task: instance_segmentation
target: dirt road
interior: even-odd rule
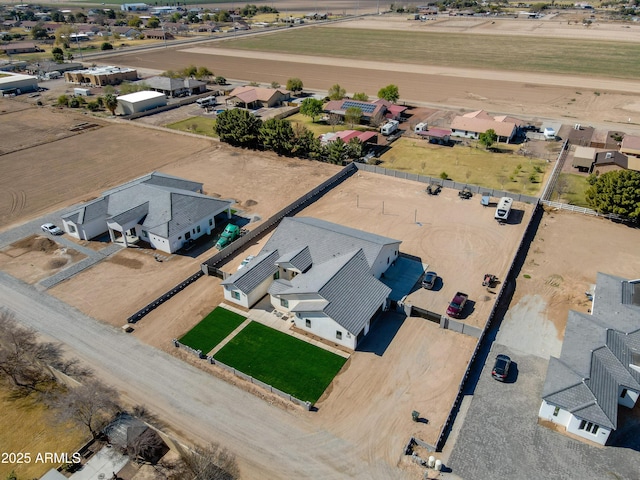
[[[39,292],[5,274],[0,272],[0,304],[15,312],[18,321],[35,329],[67,347],[109,384],[122,391],[130,391],[130,401],[148,406],[176,430],[199,442],[218,441],[238,455],[243,478],[283,479],[300,478],[338,478],[371,479],[405,478],[400,470],[372,458],[359,458],[356,446],[332,435],[322,428],[314,426],[308,417],[315,414],[297,411],[286,412],[166,354],[144,344],[117,329],[86,316],[53,297]],[[132,392],[129,387],[135,384],[137,388]]]

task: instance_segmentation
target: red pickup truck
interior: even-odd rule
[[[459,318],[463,310],[468,299],[468,294],[461,292],[457,292],[454,296],[448,307],[446,311],[447,315],[455,318]]]

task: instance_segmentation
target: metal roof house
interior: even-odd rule
[[[591,315],[573,311],[569,312],[561,354],[559,358],[551,357],[549,363],[542,394],[542,403],[538,415],[540,420],[559,425],[565,428],[566,432],[598,444],[605,445],[611,433],[618,428],[618,406],[633,408],[640,395],[640,280],[628,280],[598,272]]]
[[[112,242],[121,242],[126,246],[139,240],[147,242],[154,248],[170,254],[178,250],[190,239],[194,240],[206,234],[210,234],[215,226],[215,216],[226,211],[227,218],[231,218],[232,201],[215,199],[202,194],[202,184],[156,172],[154,172],[103,193],[100,198],[84,204],[78,209],[62,217],[64,230],[70,235],[82,240],[89,240],[108,232]]]
[[[378,313],[387,308],[387,298],[392,290],[378,280],[398,257],[400,241],[309,217],[284,218],[260,253],[245,266],[222,282],[225,300],[249,308],[267,294],[274,308],[291,317],[297,328],[354,350],[360,340],[368,333],[371,320]]]

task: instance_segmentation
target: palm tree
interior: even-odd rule
[[[113,94],[109,93],[104,96],[103,105],[112,113],[110,114],[115,115],[115,109],[117,108],[118,104],[116,96]]]

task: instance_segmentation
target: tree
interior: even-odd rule
[[[216,84],[221,85],[226,85],[227,81],[225,77],[221,76],[216,76],[214,80]]]
[[[327,162],[335,164],[343,164],[347,159],[349,155],[347,144],[341,139],[339,138],[327,144],[326,150]]]
[[[55,380],[46,366],[50,365],[59,364],[61,360],[61,351],[59,345],[48,342],[39,342],[35,331],[21,326],[15,320],[13,314],[3,308],[0,312],[0,375],[10,380],[14,387],[25,392],[42,391]]]
[[[197,71],[195,75],[196,79],[200,80],[207,81],[212,77],[214,76],[213,72],[206,67],[202,66],[197,69]]]
[[[328,94],[329,98],[332,100],[339,100],[343,99],[346,95],[346,90],[339,85],[340,84],[335,84],[329,89]]]
[[[292,154],[293,155],[304,158],[317,158],[321,152],[321,147],[320,140],[308,129],[300,123],[295,123],[293,128],[294,132],[294,136]]]
[[[262,124],[261,120],[246,110],[236,109],[221,112],[217,117],[215,130],[221,140],[232,145],[250,148],[256,148],[258,144],[260,129]]]
[[[304,115],[312,118],[312,122],[315,123],[317,117],[322,113],[323,109],[323,103],[321,100],[309,97],[303,100],[300,108],[300,112]]]
[[[290,155],[293,149],[294,133],[290,123],[286,120],[273,118],[264,122],[260,128],[260,138],[265,148],[270,149],[281,155]]]
[[[281,87],[281,85],[276,81],[272,81],[270,85],[272,89],[277,89]]]
[[[236,458],[231,452],[215,443],[211,443],[205,447],[198,446],[192,450],[180,450],[180,460],[174,471],[170,476],[170,480],[181,480],[185,479],[204,480],[234,480],[238,478],[240,473]]]
[[[478,140],[480,144],[485,146],[486,149],[488,149],[496,142],[498,138],[496,133],[494,129],[488,129],[487,131],[479,134]]]
[[[142,24],[142,20],[137,16],[134,16],[128,20],[127,25],[130,27],[138,28]]]
[[[38,40],[47,38],[48,37],[48,33],[46,29],[43,25],[42,23],[38,23],[32,28],[31,32],[31,36],[34,40]]]
[[[103,42],[100,47],[101,51],[109,50],[113,50],[113,46],[111,43],[107,42]]]
[[[109,110],[112,115],[115,115],[115,111],[118,105],[117,98],[115,95],[116,94],[108,93],[104,95],[103,102],[104,107],[108,110]]]
[[[54,47],[52,50],[52,56],[53,60],[57,63],[62,63],[64,60],[64,53],[62,49],[58,47]]]
[[[345,112],[345,122],[353,128],[355,124],[359,124],[362,116],[362,110],[357,107],[348,107]]]
[[[289,80],[288,78],[286,85],[286,89],[291,91],[295,93],[297,92],[301,92],[303,89],[303,83],[301,79],[297,78],[290,78]]]
[[[637,223],[640,223],[640,172],[629,170],[619,170],[608,172],[598,176],[593,174],[588,177],[589,186],[585,193],[586,200],[589,206],[601,213],[612,213],[633,220]]]
[[[67,389],[61,393],[53,400],[52,404],[58,411],[57,420],[64,422],[70,421],[87,428],[94,439],[98,437],[101,430],[118,410],[118,393],[98,380],[92,379],[77,387]]]
[[[353,94],[353,98],[354,100],[363,101],[368,101],[368,97],[369,98],[367,94],[363,92],[357,92]]]
[[[390,102],[395,103],[399,98],[399,91],[397,85],[391,84],[380,89],[377,94],[379,98],[384,99]]]
[[[332,127],[332,131],[335,131],[335,126],[341,123],[342,121],[341,116],[337,114],[333,113],[330,113],[327,118],[327,123]]]
[[[58,27],[55,32],[55,40],[53,44],[60,45],[64,48],[68,49],[70,47],[70,43],[71,35],[75,33],[75,28],[69,25],[63,25],[65,26]]]
[[[149,19],[146,24],[146,27],[152,29],[156,29],[160,27],[160,20],[159,18],[154,16],[154,17],[149,18]]]
[[[196,66],[195,65],[191,65],[182,70],[181,75],[183,77],[195,77],[195,74],[196,76],[198,70]]]
[[[356,138],[351,138],[347,145],[348,157],[352,159],[358,159],[362,158],[364,150],[364,146],[360,139]]]

